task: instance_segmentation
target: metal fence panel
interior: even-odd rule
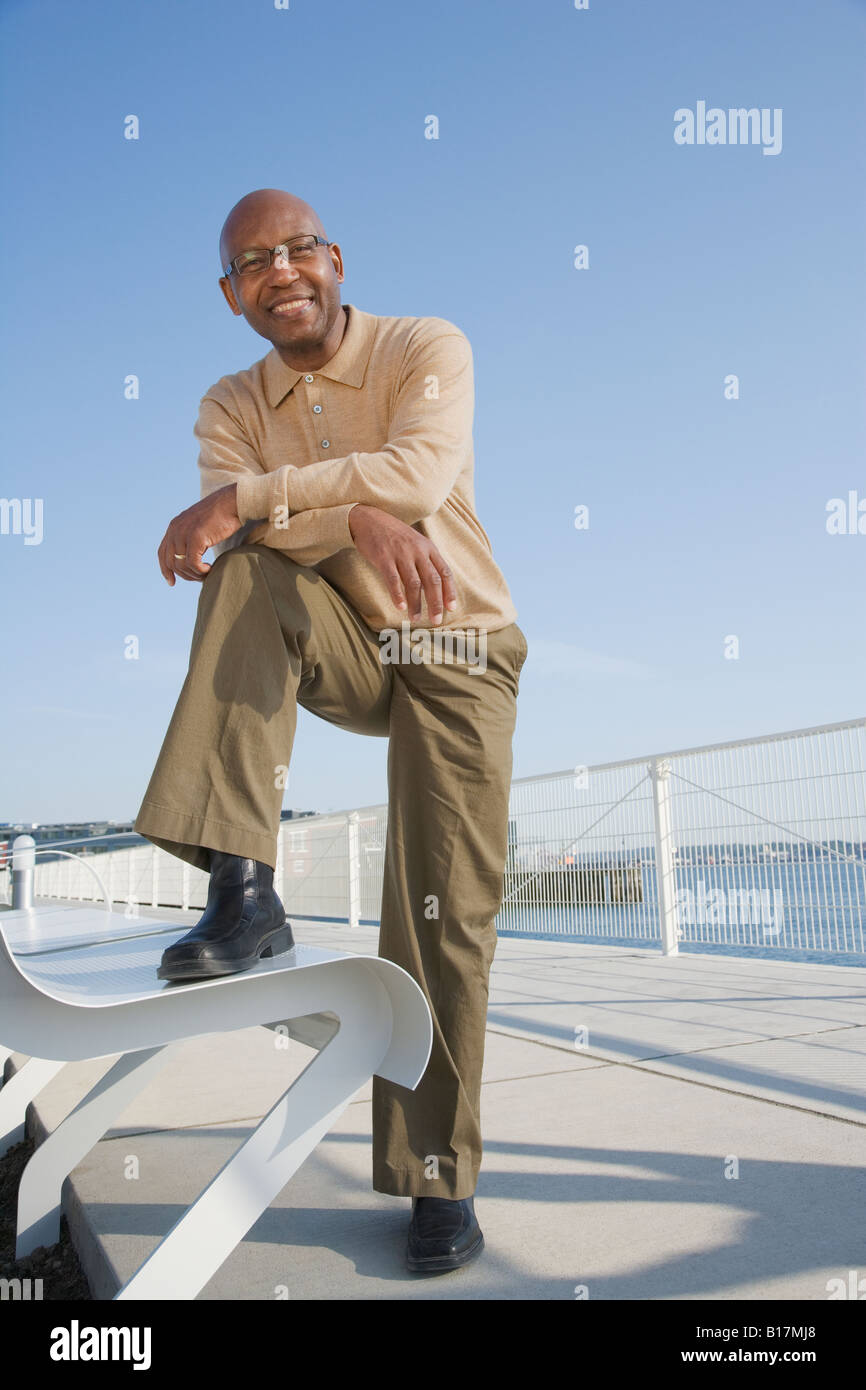
[[[657,943],[670,952],[682,943],[866,954],[866,719],[522,779],[512,783],[503,900],[495,921],[499,932]],[[376,806],[280,823],[276,883],[290,917],[353,923],[379,921],[387,830],[387,806]],[[208,876],[148,844],[98,854],[93,860],[113,899],[131,913],[140,905],[202,907],[206,901]],[[36,896],[93,900],[99,893],[84,865],[72,859],[36,861]]]

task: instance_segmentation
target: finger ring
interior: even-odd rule
[[[187,557],[184,555],[176,554],[175,552],[174,557],[177,560],[186,560]]]

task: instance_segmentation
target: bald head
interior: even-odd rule
[[[262,188],[246,195],[228,212],[220,236],[221,292],[235,316],[243,316],[255,332],[269,341],[288,365],[304,371],[314,370],[331,359],[340,344],[348,320],[340,299],[340,285],[345,279],[340,246],[327,238],[324,226],[316,211],[304,200],[283,190]],[[323,239],[308,256],[271,259],[269,265],[242,274],[226,269],[240,253],[257,248],[272,248],[313,233]]]
[[[249,247],[275,244],[292,236],[313,232],[327,238],[323,223],[313,208],[302,199],[282,190],[272,189],[260,189],[246,195],[238,201],[230,211],[222,227],[219,246],[221,267],[227,266],[233,257]]]

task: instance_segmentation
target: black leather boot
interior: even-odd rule
[[[408,1236],[407,1264],[410,1271],[435,1273],[448,1271],[463,1266],[480,1253],[484,1245],[484,1239],[474,1211],[474,1196],[462,1200],[431,1197],[413,1197],[412,1208],[413,1213]]]
[[[190,932],[165,950],[157,973],[158,978],[166,980],[191,980],[240,972],[256,964],[259,959],[291,950],[294,945],[293,935],[282,904],[273,887],[273,870],[262,862],[211,850],[210,855],[210,880],[207,903],[203,916]]]

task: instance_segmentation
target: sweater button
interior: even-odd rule
[[[317,404],[313,406],[313,411],[318,414],[322,412],[322,406]]]
[[[305,382],[312,383],[314,379],[313,375],[307,374],[304,378]]]
[[[330,447],[330,441],[327,439],[323,439],[321,442],[322,448],[326,448]]]

